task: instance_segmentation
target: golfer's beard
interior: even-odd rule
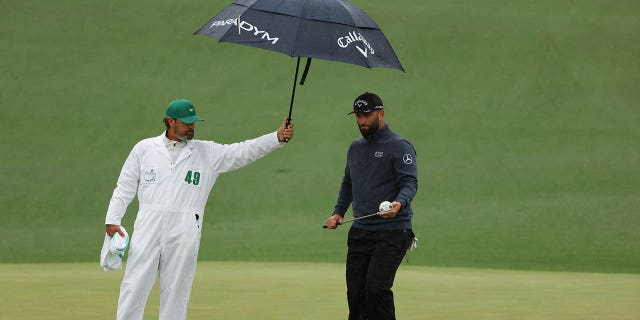
[[[369,127],[365,128],[359,127],[361,134],[365,139],[369,139],[372,136],[378,131],[379,127],[377,120],[376,122],[372,123]]]

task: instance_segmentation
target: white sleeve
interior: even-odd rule
[[[127,208],[135,196],[139,185],[140,161],[140,143],[138,143],[132,150],[129,155],[123,166],[111,199],[109,205],[106,216],[105,224],[121,225],[121,220],[124,216]]]
[[[263,157],[273,151],[284,146],[285,143],[278,141],[277,132],[273,132],[257,138],[243,141],[238,143],[228,144],[223,144],[211,143],[211,159],[213,168],[218,172],[226,172],[238,169],[247,165]]]

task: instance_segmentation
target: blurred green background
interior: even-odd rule
[[[377,92],[384,100],[388,125],[414,143],[418,153],[420,188],[414,200],[414,228],[421,246],[407,257],[413,265],[631,273],[640,273],[640,89],[639,1],[408,1],[353,0],[380,25],[407,71],[369,69],[336,62],[314,60],[306,85],[298,88],[293,116],[297,135],[286,147],[241,170],[221,176],[213,190],[206,210],[200,260],[344,262],[347,227],[332,231],[320,229],[335,202],[349,143],[359,135],[352,117],[345,116],[355,96],[365,91]],[[192,100],[206,121],[197,125],[197,138],[231,143],[275,130],[288,110],[295,59],[278,53],[215,41],[192,33],[231,1],[191,0],[122,1],[64,0],[57,1],[7,0],[0,1],[0,130],[4,146],[0,156],[0,218],[4,227],[0,238],[0,262],[97,262],[104,234],[104,215],[122,164],[135,142],[162,133],[161,117],[168,102],[180,96]],[[134,199],[123,224],[131,230],[137,207]]]

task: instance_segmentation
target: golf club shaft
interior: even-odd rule
[[[339,223],[340,224],[346,223],[363,219],[379,215],[383,212],[377,212],[372,214],[371,214],[355,218],[344,220]]]
[[[375,213],[359,217],[346,220],[343,220],[337,223],[337,225],[342,225],[342,224],[351,222],[363,219],[381,215],[382,214],[386,212],[377,212]],[[326,224],[322,227],[324,228],[328,228]]]

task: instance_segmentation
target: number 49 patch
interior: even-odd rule
[[[188,170],[184,179],[184,182],[189,185],[199,186],[201,175],[201,173],[197,171]]]

